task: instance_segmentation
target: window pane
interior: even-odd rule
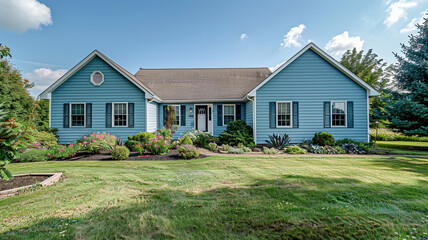
[[[127,104],[125,103],[114,103],[114,126],[127,126]]]
[[[234,120],[234,116],[224,116],[224,125],[226,125],[232,121]]]
[[[278,113],[277,120],[278,120],[277,125],[280,126],[291,126],[291,103],[278,103],[277,105],[278,109]]]
[[[71,126],[84,126],[85,118],[85,108],[84,104],[71,104]]]
[[[234,106],[224,106],[224,115],[232,115],[233,117],[234,113]]]
[[[336,113],[345,113],[345,103],[343,102],[334,102],[333,105],[333,111],[331,112]]]

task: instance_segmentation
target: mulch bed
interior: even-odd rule
[[[0,191],[16,188],[25,186],[32,185],[36,183],[39,183],[52,176],[45,175],[47,176],[17,176],[12,179],[8,181],[4,180],[0,180]]]
[[[136,161],[162,161],[181,160],[186,160],[178,157],[178,153],[175,149],[166,154],[162,155],[139,155],[138,152],[131,152],[127,160]],[[113,160],[110,153],[108,152],[101,152],[100,154],[90,155],[83,155],[79,156],[69,159],[69,160],[73,161],[80,160],[78,161],[97,160]],[[200,154],[198,158],[204,158],[209,156],[202,154]]]

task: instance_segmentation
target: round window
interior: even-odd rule
[[[104,76],[101,72],[97,71],[95,72],[93,72],[91,76],[91,80],[92,84],[96,86],[100,86],[104,81]]]

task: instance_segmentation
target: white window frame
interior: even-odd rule
[[[330,104],[330,126],[333,128],[346,128],[347,126],[347,101],[331,101]],[[333,123],[333,103],[344,103],[345,120],[345,125],[343,126],[334,126]]]
[[[292,101],[277,101],[276,104],[276,128],[292,128],[293,124],[293,110]],[[288,126],[278,126],[278,104],[281,103],[289,103],[290,105],[290,125]]]
[[[70,119],[69,120],[69,126],[75,128],[85,128],[86,126],[86,103],[70,103],[69,106]],[[72,123],[72,105],[79,105],[82,104],[84,105],[84,115],[83,113],[84,119],[84,125],[82,126],[73,126]]]
[[[222,106],[223,118],[223,126],[227,126],[227,124],[225,124],[225,115],[226,117],[225,113],[224,108],[226,106],[233,106],[234,110],[233,119],[233,121],[236,121],[236,104],[225,104]],[[228,116],[230,116],[229,114]]]
[[[178,107],[178,114],[179,119],[178,117],[178,124],[173,126],[181,126],[181,105],[169,105],[167,106],[171,106],[175,108],[176,107]],[[175,113],[175,115],[176,117],[177,115],[176,115],[177,113]],[[174,121],[175,123],[175,120]]]
[[[95,86],[99,86],[103,84],[104,80],[104,74],[100,71],[95,71],[91,74],[90,78],[90,82]],[[93,77],[95,74],[96,73],[100,73],[102,77],[102,79],[101,83],[96,83],[93,81]]]
[[[113,102],[112,105],[112,127],[117,127],[119,128],[124,127],[128,127],[129,119],[129,113],[128,102]],[[126,125],[124,126],[115,126],[114,115],[115,117],[114,109],[114,105],[117,104],[126,104]]]

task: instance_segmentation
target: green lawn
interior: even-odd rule
[[[428,155],[428,142],[422,142],[402,141],[378,141],[376,144],[376,148],[379,149],[383,149],[390,150],[392,154],[396,154],[415,155]]]
[[[260,238],[279,239],[382,239],[386,238],[401,239],[426,238],[428,231],[428,158],[366,156],[338,157],[330,156],[268,157],[255,159],[240,157],[224,157],[220,156],[197,160],[181,161],[76,161],[10,164],[10,168],[14,173],[45,172],[65,171],[62,180],[52,187],[39,188],[16,196],[0,200],[0,239],[7,239],[156,239],[256,239]]]

